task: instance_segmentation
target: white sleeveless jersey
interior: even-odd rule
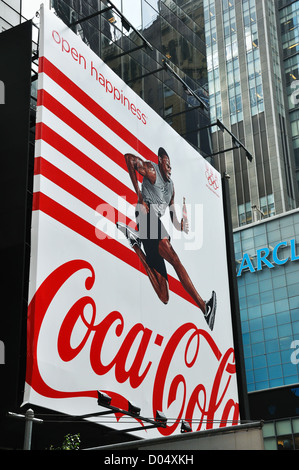
[[[173,193],[173,184],[172,180],[168,181],[164,180],[160,172],[158,164],[152,163],[153,166],[156,172],[156,180],[154,184],[151,183],[148,178],[144,177],[141,190],[144,201],[153,208],[158,216],[159,217],[163,216],[171,200]]]

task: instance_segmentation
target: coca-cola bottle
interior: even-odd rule
[[[188,227],[187,209],[186,206],[185,197],[183,197],[183,201],[182,216],[183,231],[186,231]]]

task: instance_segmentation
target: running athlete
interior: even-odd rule
[[[165,264],[165,260],[169,262],[175,270],[182,285],[202,311],[210,329],[213,330],[216,307],[216,295],[214,290],[209,301],[205,302],[200,296],[194,286],[186,270],[182,264],[170,241],[170,237],[161,221],[167,207],[169,207],[171,220],[176,229],[188,233],[189,227],[185,224],[183,219],[179,222],[174,207],[174,187],[171,177],[171,166],[169,157],[163,148],[159,148],[158,155],[158,164],[148,161],[144,161],[140,158],[131,154],[124,154],[129,174],[138,198],[136,210],[137,231],[121,223],[117,223],[117,227],[125,234],[134,250],[140,259],[159,298],[163,303],[167,304],[169,299],[168,277]],[[141,191],[138,183],[136,172],[143,176]]]

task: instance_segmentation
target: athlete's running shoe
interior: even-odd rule
[[[117,221],[116,225],[119,230],[125,235],[129,242],[132,248],[135,244],[136,245],[140,248],[141,248],[141,242],[138,236],[138,231],[137,231],[122,223],[118,222]]]
[[[206,306],[206,310],[204,316],[210,329],[213,330],[215,318],[217,304],[216,295],[216,294],[213,290],[211,298],[205,303]]]

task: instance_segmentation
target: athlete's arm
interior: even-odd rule
[[[142,176],[148,178],[152,184],[155,182],[156,175],[153,167],[150,162],[144,162],[141,158],[129,153],[124,155],[128,169],[129,174],[134,188],[138,198],[138,203],[142,205],[145,208],[146,212],[149,212],[149,208],[147,204],[143,200],[142,194],[140,190],[136,174],[136,172]]]
[[[175,228],[179,231],[183,231],[186,233],[190,232],[189,231],[189,227],[188,224],[184,224],[183,218],[179,221],[175,210],[174,199],[175,193],[173,189],[173,194],[169,205],[170,213],[171,220]]]

